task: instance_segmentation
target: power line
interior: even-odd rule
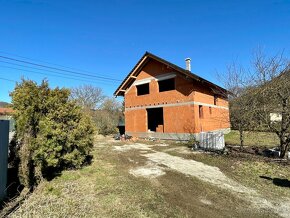
[[[79,81],[82,81],[90,83],[99,84],[110,85],[114,85],[111,83],[105,83],[109,81],[103,81],[99,82],[95,81],[87,80],[80,79],[68,77],[56,75],[51,74],[47,73],[36,72],[34,71],[22,69],[13,67],[5,66],[0,65],[0,67],[5,68],[21,71],[24,73],[26,72],[30,72],[36,74],[40,74],[45,76],[49,76],[62,78],[67,79]]]
[[[0,77],[0,80],[3,80],[13,82],[17,82],[17,81],[5,78]]]
[[[19,55],[13,53],[3,52],[5,51],[0,51],[0,53],[12,56],[18,57],[20,58],[29,60],[38,62],[47,64],[57,66],[64,68],[70,69],[76,71],[80,72],[93,73],[85,70],[69,67],[62,65],[49,62],[40,60],[38,59],[34,59]],[[103,74],[98,74],[98,75],[106,77],[107,76],[101,75]],[[120,81],[122,81],[121,79]]]
[[[92,83],[98,84],[113,85],[112,83],[104,83],[106,82],[110,82],[108,81],[100,81],[100,82],[88,80],[79,79],[68,77],[66,77],[58,75],[54,75],[46,73],[37,72],[29,70],[26,70],[18,68],[13,67],[5,66],[0,65],[0,67],[5,68],[17,70],[25,72],[29,72],[37,74],[41,74],[47,76],[52,76],[68,79],[74,80],[87,82]]]
[[[62,72],[62,73],[50,70],[44,69],[28,66],[23,65],[10,62],[2,61],[0,61],[2,63],[4,63],[12,65],[19,66],[21,67],[34,69],[44,71],[51,72],[56,74],[65,75],[66,75],[79,78],[89,79],[96,80],[96,81],[101,80],[105,82],[110,82],[108,81],[103,79],[89,78],[82,76],[77,75],[73,75],[65,73]],[[45,73],[41,73],[39,74],[43,74]],[[14,69],[13,67],[12,69]],[[16,67],[15,69],[17,69]],[[58,75],[54,75],[56,76]]]
[[[41,64],[31,62],[9,57],[0,55],[0,59],[1,58],[13,61],[24,63],[40,67],[50,69],[56,70],[64,72],[66,72],[74,74],[81,75],[85,76],[98,78],[103,79],[114,81],[121,81],[123,80],[108,78],[109,77],[98,76],[90,74],[82,73],[74,71],[68,70],[63,69],[49,66]]]
[[[38,62],[47,64],[61,67],[74,70],[82,72],[85,72],[90,73],[90,72],[83,70],[75,68],[68,67],[63,65],[51,63],[52,62],[43,61],[38,59],[34,59],[19,55],[12,53],[11,53],[0,51],[0,53],[12,56],[18,57],[24,59],[30,60],[32,61],[36,61]]]

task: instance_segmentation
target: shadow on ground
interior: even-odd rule
[[[276,178],[272,178],[267,176],[260,176],[260,178],[268,180],[272,180],[274,185],[282,187],[286,187],[290,188],[290,181],[287,179]]]

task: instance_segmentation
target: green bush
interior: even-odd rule
[[[48,82],[44,81],[39,85],[30,80],[22,80],[22,82],[16,85],[15,89],[11,94],[13,106],[15,112],[14,116],[15,120],[16,136],[18,141],[19,147],[18,151],[20,160],[19,174],[22,184],[28,187],[33,186],[39,179],[51,177],[53,173],[68,168],[76,168],[82,166],[89,155],[93,145],[93,139],[94,129],[89,118],[85,116],[80,107],[76,105],[74,101],[69,100],[70,90],[62,88],[62,89],[57,88],[53,89],[49,88]]]

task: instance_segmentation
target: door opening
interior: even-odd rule
[[[151,109],[147,109],[147,122],[148,130],[156,132],[164,132],[164,128],[163,113],[163,108],[149,108]]]

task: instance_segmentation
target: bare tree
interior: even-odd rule
[[[290,64],[289,59],[285,58],[282,52],[269,58],[260,48],[254,52],[254,54],[252,70],[246,71],[236,65],[231,65],[223,78],[225,87],[234,93],[234,97],[230,99],[230,105],[231,123],[233,128],[239,129],[241,145],[243,145],[243,130],[251,130],[268,131],[276,133],[280,140],[280,157],[284,159],[290,144]],[[280,119],[272,120],[270,114],[276,114]]]
[[[287,60],[284,56],[283,52],[277,53],[277,54],[270,57],[266,55],[262,48],[258,47],[253,53],[253,63],[254,70],[253,70],[251,79],[254,85],[262,85],[278,76],[280,73],[284,71],[287,65]]]
[[[96,87],[91,85],[83,85],[76,88],[72,88],[71,91],[71,98],[75,100],[79,105],[85,109],[97,109],[102,103],[105,97],[101,88]]]
[[[254,100],[253,112],[256,116],[263,128],[276,133],[280,140],[280,157],[285,158],[286,153],[288,150],[290,142],[290,61],[283,57],[282,53],[269,58],[260,52],[256,54],[254,63],[255,69],[255,79],[257,84],[257,88],[252,94],[255,99]],[[272,120],[270,114],[275,114],[280,118],[277,120]]]
[[[124,117],[122,109],[122,103],[117,101],[115,98],[111,98],[107,97],[96,111],[94,111],[93,116],[93,121],[95,122],[97,129],[98,133],[104,135],[110,134],[117,133],[117,129],[118,123],[120,119],[124,119]]]
[[[120,111],[122,107],[122,103],[117,101],[116,98],[114,98],[106,97],[103,102],[100,106],[100,110],[101,109],[113,112]]]
[[[244,132],[250,129],[251,121],[251,100],[247,93],[249,92],[249,88],[250,74],[241,66],[234,62],[227,66],[226,72],[222,74],[218,74],[219,79],[223,84],[225,88],[229,91],[229,102],[230,116],[231,128],[238,130],[239,134],[241,149],[244,145]]]
[[[234,62],[230,63],[232,64],[227,65],[226,72],[221,74],[217,72],[217,75],[220,81],[223,85],[230,93],[229,99],[238,97],[242,94],[246,87],[248,87],[249,81],[249,73],[241,66]],[[223,94],[225,93],[220,93]]]
[[[123,108],[123,104],[114,98],[108,97],[104,95],[102,89],[89,85],[84,85],[76,88],[71,89],[71,98],[75,100],[85,111],[85,113],[89,114],[95,126],[98,133],[101,134],[106,135],[110,134],[117,133],[117,128],[119,120],[124,120]]]

